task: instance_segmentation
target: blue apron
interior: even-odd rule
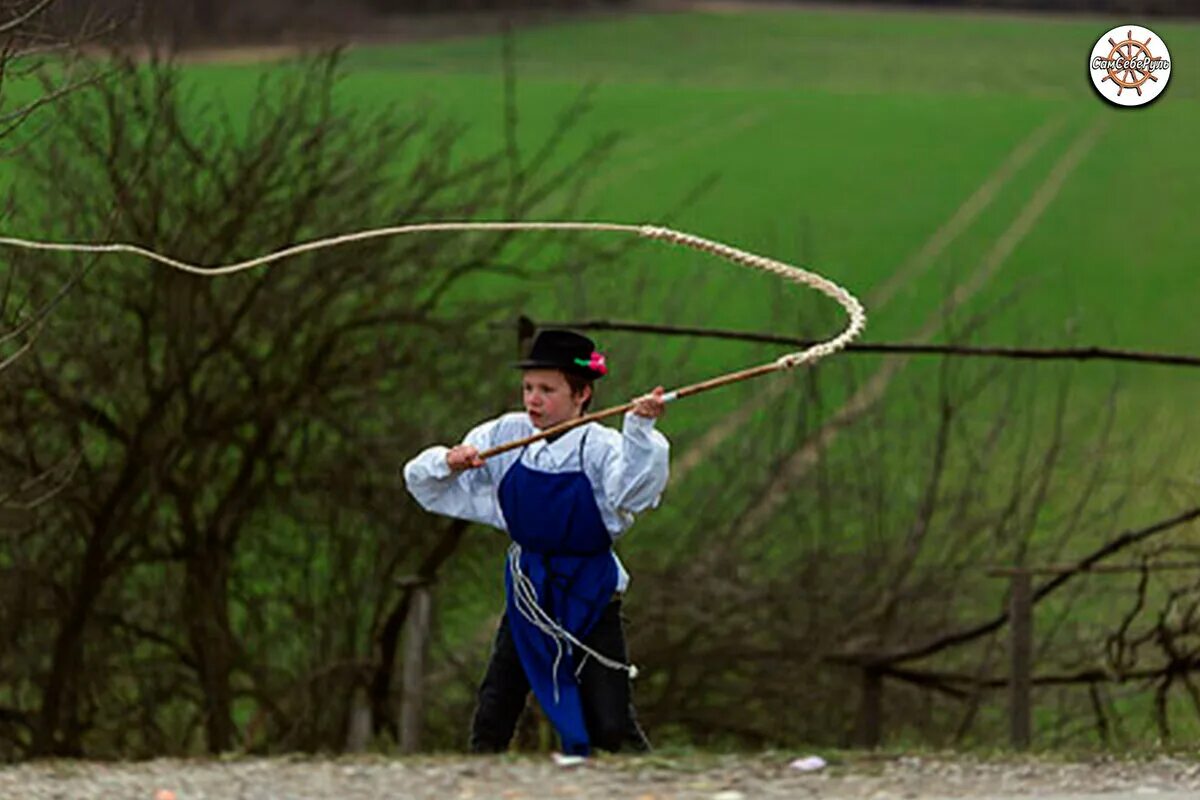
[[[512,540],[520,547],[516,560],[521,571],[535,590],[538,604],[560,626],[579,640],[586,637],[612,598],[619,577],[612,551],[612,538],[603,521],[592,486],[584,472],[582,461],[586,431],[579,447],[579,470],[550,473],[527,468],[521,461],[524,450],[501,480],[498,492],[500,507]],[[534,694],[561,738],[563,753],[588,756],[590,745],[576,678],[576,663],[569,644],[534,625],[517,606],[514,597],[514,578],[511,562],[506,569],[507,615],[514,643]]]

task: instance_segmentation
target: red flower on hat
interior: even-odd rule
[[[604,354],[598,351],[592,351],[590,359],[586,361],[582,359],[574,359],[575,363],[588,368],[602,375],[607,375],[607,369]]]

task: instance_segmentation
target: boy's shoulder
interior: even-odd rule
[[[621,427],[604,424],[600,422],[592,421],[583,426],[583,430],[587,432],[590,441],[594,440],[608,446],[616,448],[622,447],[625,434]],[[653,428],[654,434],[660,437],[664,435],[657,428]]]
[[[589,445],[594,442],[605,448],[611,449],[620,448],[622,443],[622,435],[621,431],[613,427],[599,422],[593,421],[582,426],[584,431],[588,438]]]

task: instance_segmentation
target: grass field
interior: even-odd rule
[[[550,26],[520,32],[516,39],[522,143],[529,148],[548,132],[556,115],[585,83],[598,87],[584,130],[620,132],[622,140],[589,199],[592,218],[633,222],[656,221],[710,174],[719,182],[671,222],[678,228],[812,265],[858,292],[868,304],[871,340],[945,339],[942,304],[958,288],[961,315],[1001,305],[987,326],[986,340],[1000,344],[1092,344],[1192,352],[1200,341],[1199,270],[1200,152],[1194,144],[1200,118],[1200,24],[1155,22],[1176,64],[1170,87],[1159,101],[1141,110],[1118,110],[1096,97],[1083,65],[1097,35],[1120,21],[1086,18],[781,9],[641,15]],[[592,279],[585,306],[565,307],[559,290],[530,312],[545,319],[580,313],[655,319],[667,307],[672,322],[763,329],[763,309],[781,306],[776,283],[690,255],[645,250],[622,267]],[[500,39],[478,38],[351,50],[346,100],[364,104],[432,98],[442,112],[469,121],[477,146],[494,146],[502,131]],[[1116,379],[1124,385],[1129,420],[1146,422],[1146,436],[1200,434],[1191,412],[1200,398],[1200,388],[1190,371],[1098,365],[1077,370],[1077,379],[1099,391]],[[662,377],[680,384],[761,357],[769,349],[712,346],[695,373]],[[679,414],[678,424],[702,428],[728,407],[721,400]],[[626,287],[648,269],[656,275],[635,299]],[[204,67],[197,75],[239,73],[235,67]],[[1193,456],[1178,469],[1195,474],[1200,458]],[[929,362],[907,368],[919,377]]]
[[[1119,21],[1109,19],[853,10],[747,8],[741,11],[633,14],[524,29],[515,35],[519,140],[525,154],[533,150],[584,86],[595,87],[590,108],[567,150],[608,132],[621,139],[585,198],[587,219],[659,223],[710,177],[717,181],[669,220],[673,227],[811,266],[855,291],[868,306],[870,341],[946,341],[957,321],[988,312],[981,339],[993,344],[1098,345],[1195,353],[1200,342],[1199,270],[1200,150],[1194,146],[1200,110],[1200,23],[1155,22],[1175,61],[1170,87],[1159,100],[1142,110],[1115,109],[1096,96],[1083,66],[1095,38]],[[585,295],[548,264],[542,291],[526,310],[537,319],[600,316],[760,330],[791,330],[821,305],[815,298],[760,275],[658,244],[588,278]],[[504,132],[500,36],[351,48],[340,101],[362,109],[430,106],[436,115],[468,123],[466,149],[493,150]],[[1188,479],[1200,474],[1200,457],[1183,443],[1200,434],[1200,386],[1191,370],[1092,364],[1028,368],[1048,378],[1071,371],[1080,408],[1099,403],[1113,383],[1122,385],[1120,430],[1155,455],[1168,443],[1174,451],[1167,477]],[[619,358],[633,337],[613,335],[614,365],[634,381],[681,385],[777,356],[778,348],[729,344],[644,343],[663,357],[633,364]],[[247,107],[268,64],[190,64],[188,77],[235,112]],[[766,385],[756,382],[680,405],[670,425],[681,450]],[[880,390],[878,401],[930,380],[938,365],[928,358],[911,362]],[[868,377],[883,361],[856,357],[857,374]],[[489,276],[464,290],[488,291]],[[649,366],[678,360],[678,370]]]
[[[870,340],[945,339],[944,304],[957,288],[956,313],[964,316],[1004,303],[988,324],[987,339],[994,343],[1087,344],[1189,351],[1200,341],[1200,273],[1193,260],[1200,247],[1200,151],[1193,145],[1200,120],[1200,23],[1156,22],[1177,64],[1168,91],[1154,105],[1133,111],[1119,110],[1096,97],[1083,67],[1091,45],[1114,21],[1105,19],[849,10],[748,10],[632,15],[533,28],[516,34],[520,139],[527,151],[544,138],[558,115],[585,84],[597,87],[579,139],[616,131],[622,139],[586,199],[589,218],[629,222],[657,222],[709,176],[718,182],[670,221],[677,228],[811,265],[857,292],[868,303]],[[589,281],[586,300],[574,301],[550,272],[544,298],[527,310],[540,319],[587,314],[762,329],[765,310],[793,297],[812,309],[812,300],[790,289],[781,297],[776,281],[658,246]],[[469,123],[468,147],[495,148],[503,132],[499,37],[474,37],[426,43],[353,48],[342,90],[344,102],[365,108],[433,101],[437,114]],[[1200,391],[1189,372],[1141,368],[1119,371],[1137,410],[1186,426]],[[214,87],[231,107],[246,106],[266,64],[189,66],[198,84]],[[774,352],[761,348],[710,346],[692,373],[661,378],[682,384]],[[1111,366],[1080,371],[1103,386],[1115,376]],[[636,295],[629,284],[653,275]],[[699,426],[712,421],[697,408]]]
[[[1158,23],[1178,65],[1168,92],[1151,107],[1123,114],[1094,95],[1082,66],[1085,52],[1109,21],[947,15],[782,10],[642,16],[548,27],[520,33],[516,43],[523,138],[536,142],[582,83],[599,86],[587,127],[621,132],[623,141],[591,200],[595,218],[653,222],[709,173],[719,175],[719,185],[682,213],[675,226],[783,257],[798,255],[868,298],[930,239],[1031,134],[1050,128],[1024,164],[1003,179],[993,199],[938,256],[918,266],[887,301],[871,304],[871,339],[913,336],[946,297],[948,287],[968,282],[1023,211],[1029,222],[965,304],[982,307],[1020,286],[1019,312],[1005,316],[991,334],[1012,342],[1028,329],[1051,341],[1064,341],[1066,322],[1078,342],[1190,351],[1200,339],[1200,317],[1194,312],[1200,281],[1193,257],[1200,248],[1200,230],[1192,223],[1200,209],[1200,155],[1193,140],[1200,123],[1200,24]],[[358,102],[402,101],[424,94],[470,122],[479,140],[494,140],[501,132],[498,39],[477,39],[352,51],[348,90]],[[776,285],[694,259],[647,252],[645,261],[671,269],[658,290],[671,293],[702,276],[712,289],[684,311],[689,322],[751,326]],[[623,310],[618,275],[614,294],[597,296],[589,310],[617,315]],[[1193,382],[1177,373],[1165,382],[1184,392]],[[1040,207],[1030,207],[1040,188],[1052,193]],[[1075,146],[1074,168],[1063,160]]]
[[[993,344],[1098,345],[1195,353],[1200,339],[1200,272],[1194,260],[1200,249],[1200,151],[1194,146],[1200,115],[1200,23],[1157,22],[1152,26],[1168,42],[1175,66],[1169,89],[1155,104],[1136,110],[1116,109],[1096,96],[1083,65],[1097,36],[1120,21],[1106,19],[817,9],[637,14],[545,26],[518,32],[515,39],[520,145],[531,152],[585,85],[595,92],[573,144],[615,131],[621,140],[585,199],[588,219],[657,223],[709,177],[717,182],[670,220],[673,227],[812,266],[855,291],[868,305],[870,341],[946,341],[955,322],[986,311],[989,319],[979,339]],[[541,294],[526,309],[535,319],[599,316],[759,330],[788,329],[821,304],[769,278],[659,245],[641,249],[622,263],[590,276],[583,296],[550,265]],[[500,37],[351,48],[341,101],[362,108],[430,102],[436,114],[468,123],[467,149],[494,150],[504,133]],[[1079,389],[1073,402],[1083,416],[1102,403],[1113,383],[1121,384],[1119,431],[1141,450],[1104,454],[1116,460],[1166,459],[1167,479],[1200,475],[1200,456],[1183,442],[1200,435],[1200,385],[1190,370],[1096,364],[1029,367],[1048,387],[1068,371]],[[635,381],[681,385],[774,357],[775,347],[669,342],[650,345],[681,366],[666,373],[614,360]],[[671,417],[678,454],[766,385],[759,382],[682,404]],[[203,64],[187,68],[200,87],[215,87],[232,108],[247,105],[266,64]],[[905,396],[937,374],[935,359],[909,361],[881,390],[876,402]],[[1112,527],[1163,515],[1157,497]],[[868,377],[883,361],[856,357],[857,374]],[[618,350],[635,345],[632,336],[600,337]],[[466,291],[487,291],[497,278],[484,278]],[[656,527],[674,524],[668,509],[657,515]]]
[[[550,132],[558,115],[586,84],[596,91],[575,143],[612,131],[622,137],[610,160],[594,178],[586,206],[589,219],[658,223],[709,177],[717,183],[669,220],[673,227],[812,266],[857,292],[868,304],[870,340],[945,340],[948,297],[958,318],[993,307],[985,338],[996,344],[1093,344],[1187,352],[1200,343],[1200,274],[1193,255],[1200,251],[1200,151],[1194,146],[1200,111],[1200,24],[1162,21],[1153,26],[1168,43],[1176,65],[1168,91],[1149,108],[1120,111],[1096,97],[1083,66],[1095,37],[1119,21],[1100,18],[749,7],[741,11],[634,14],[537,27],[518,32],[515,43],[521,144],[527,153]],[[593,273],[582,300],[549,269],[544,293],[527,310],[536,318],[599,315],[762,330],[817,306],[816,300],[770,279],[659,245],[646,248],[604,274]],[[504,133],[499,36],[351,48],[341,99],[362,108],[432,102],[436,114],[468,123],[467,148],[494,149]],[[1198,433],[1190,419],[1200,392],[1190,371],[1096,366],[1078,371],[1099,388],[1119,377],[1135,412]],[[198,64],[187,67],[193,80],[235,111],[248,106],[267,64]],[[708,344],[681,374],[656,376],[676,386],[777,353],[770,348]],[[680,426],[701,428],[728,408],[720,398],[677,414]]]

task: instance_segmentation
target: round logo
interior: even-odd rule
[[[1169,80],[1171,64],[1169,52],[1164,42],[1149,29],[1135,25],[1123,25],[1109,31],[1101,36],[1091,51],[1089,65],[1091,80],[1102,97],[1114,104],[1129,107],[1145,105],[1161,94]]]

